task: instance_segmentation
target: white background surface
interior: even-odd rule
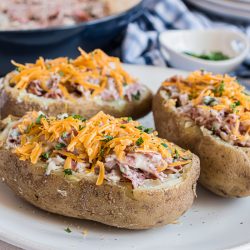
[[[229,249],[250,249],[250,235],[249,231],[250,227],[250,198],[238,199],[226,199],[218,197],[200,188],[198,190],[198,197],[193,206],[176,224],[150,230],[132,231],[113,228],[98,223],[81,220],[71,219],[60,216],[49,214],[33,207],[15,196],[4,183],[0,183],[0,239],[27,249],[45,250],[56,249],[64,250],[93,249],[111,250],[124,249],[138,250],[165,249],[206,250]],[[127,66],[128,70],[150,86],[155,91],[164,79],[169,76],[178,73],[174,70],[151,67],[135,66]],[[142,119],[142,123],[146,126],[153,127],[152,115],[148,115],[147,117]],[[17,248],[4,244],[0,242],[0,249],[16,250]],[[73,233],[67,234],[64,230],[68,225],[71,229]],[[83,230],[87,230],[87,235],[82,234]]]
[[[20,248],[14,246],[9,244],[2,241],[0,241],[0,249],[3,250],[19,250]]]

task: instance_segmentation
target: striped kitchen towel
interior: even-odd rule
[[[162,55],[159,49],[159,43],[158,41],[159,33],[165,30],[172,29],[195,29],[218,28],[223,28],[243,31],[250,37],[250,23],[248,24],[237,23],[234,21],[232,23],[217,17],[209,15],[209,17],[205,14],[193,9],[180,0],[149,0],[146,4],[145,10],[142,16],[133,23],[129,24],[125,38],[122,45],[122,59],[124,63],[143,64],[162,66],[169,65]],[[250,54],[241,67],[237,70],[236,75],[244,77],[250,78]]]

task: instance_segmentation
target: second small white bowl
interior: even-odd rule
[[[176,68],[190,71],[202,69],[216,73],[227,73],[236,69],[243,61],[246,57],[249,51],[249,42],[247,37],[241,32],[223,29],[210,29],[206,30],[180,30],[166,31],[160,34],[159,40],[162,52],[164,56],[169,61],[170,65]],[[230,59],[219,61],[211,61],[198,58],[186,54],[183,52],[191,52],[197,54],[216,52],[218,51],[230,57]]]

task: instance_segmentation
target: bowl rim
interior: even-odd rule
[[[219,28],[210,28],[212,29],[198,30],[187,30],[189,29],[181,30],[174,30],[166,31],[162,32],[159,36],[159,41],[160,45],[165,51],[170,52],[174,54],[179,57],[181,57],[186,60],[195,62],[200,64],[212,66],[212,65],[217,66],[223,66],[237,63],[244,59],[248,53],[250,48],[250,42],[247,37],[244,33],[236,30],[225,29]],[[239,53],[238,55],[228,59],[219,61],[213,61],[197,58],[191,56],[175,50],[163,42],[163,37],[167,35],[167,33],[180,33],[182,32],[189,33],[193,33],[197,32],[202,33],[208,32],[206,33],[218,33],[216,32],[233,33],[237,35],[237,36],[241,38],[245,46],[244,50]]]
[[[62,25],[44,28],[27,29],[13,30],[0,30],[0,35],[5,34],[26,34],[39,32],[42,33],[52,31],[60,31],[78,29],[78,28],[87,27],[101,23],[107,22],[125,16],[131,12],[135,11],[140,9],[140,6],[142,10],[144,6],[144,4],[146,0],[139,0],[139,2],[127,9],[121,12],[95,19],[89,21],[81,22],[70,25]]]

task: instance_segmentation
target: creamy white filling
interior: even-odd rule
[[[10,129],[7,136],[6,143],[6,147],[7,149],[16,148],[14,147],[18,146],[20,140],[19,136],[20,138],[19,130],[16,128],[12,129]]]
[[[62,120],[68,117],[69,115],[66,113],[61,114],[57,115],[57,118],[61,120]]]
[[[48,159],[47,163],[48,163],[45,174],[48,175],[50,175],[52,171],[55,171],[63,168],[63,167],[65,160],[61,157],[57,155],[56,157],[50,158]]]

